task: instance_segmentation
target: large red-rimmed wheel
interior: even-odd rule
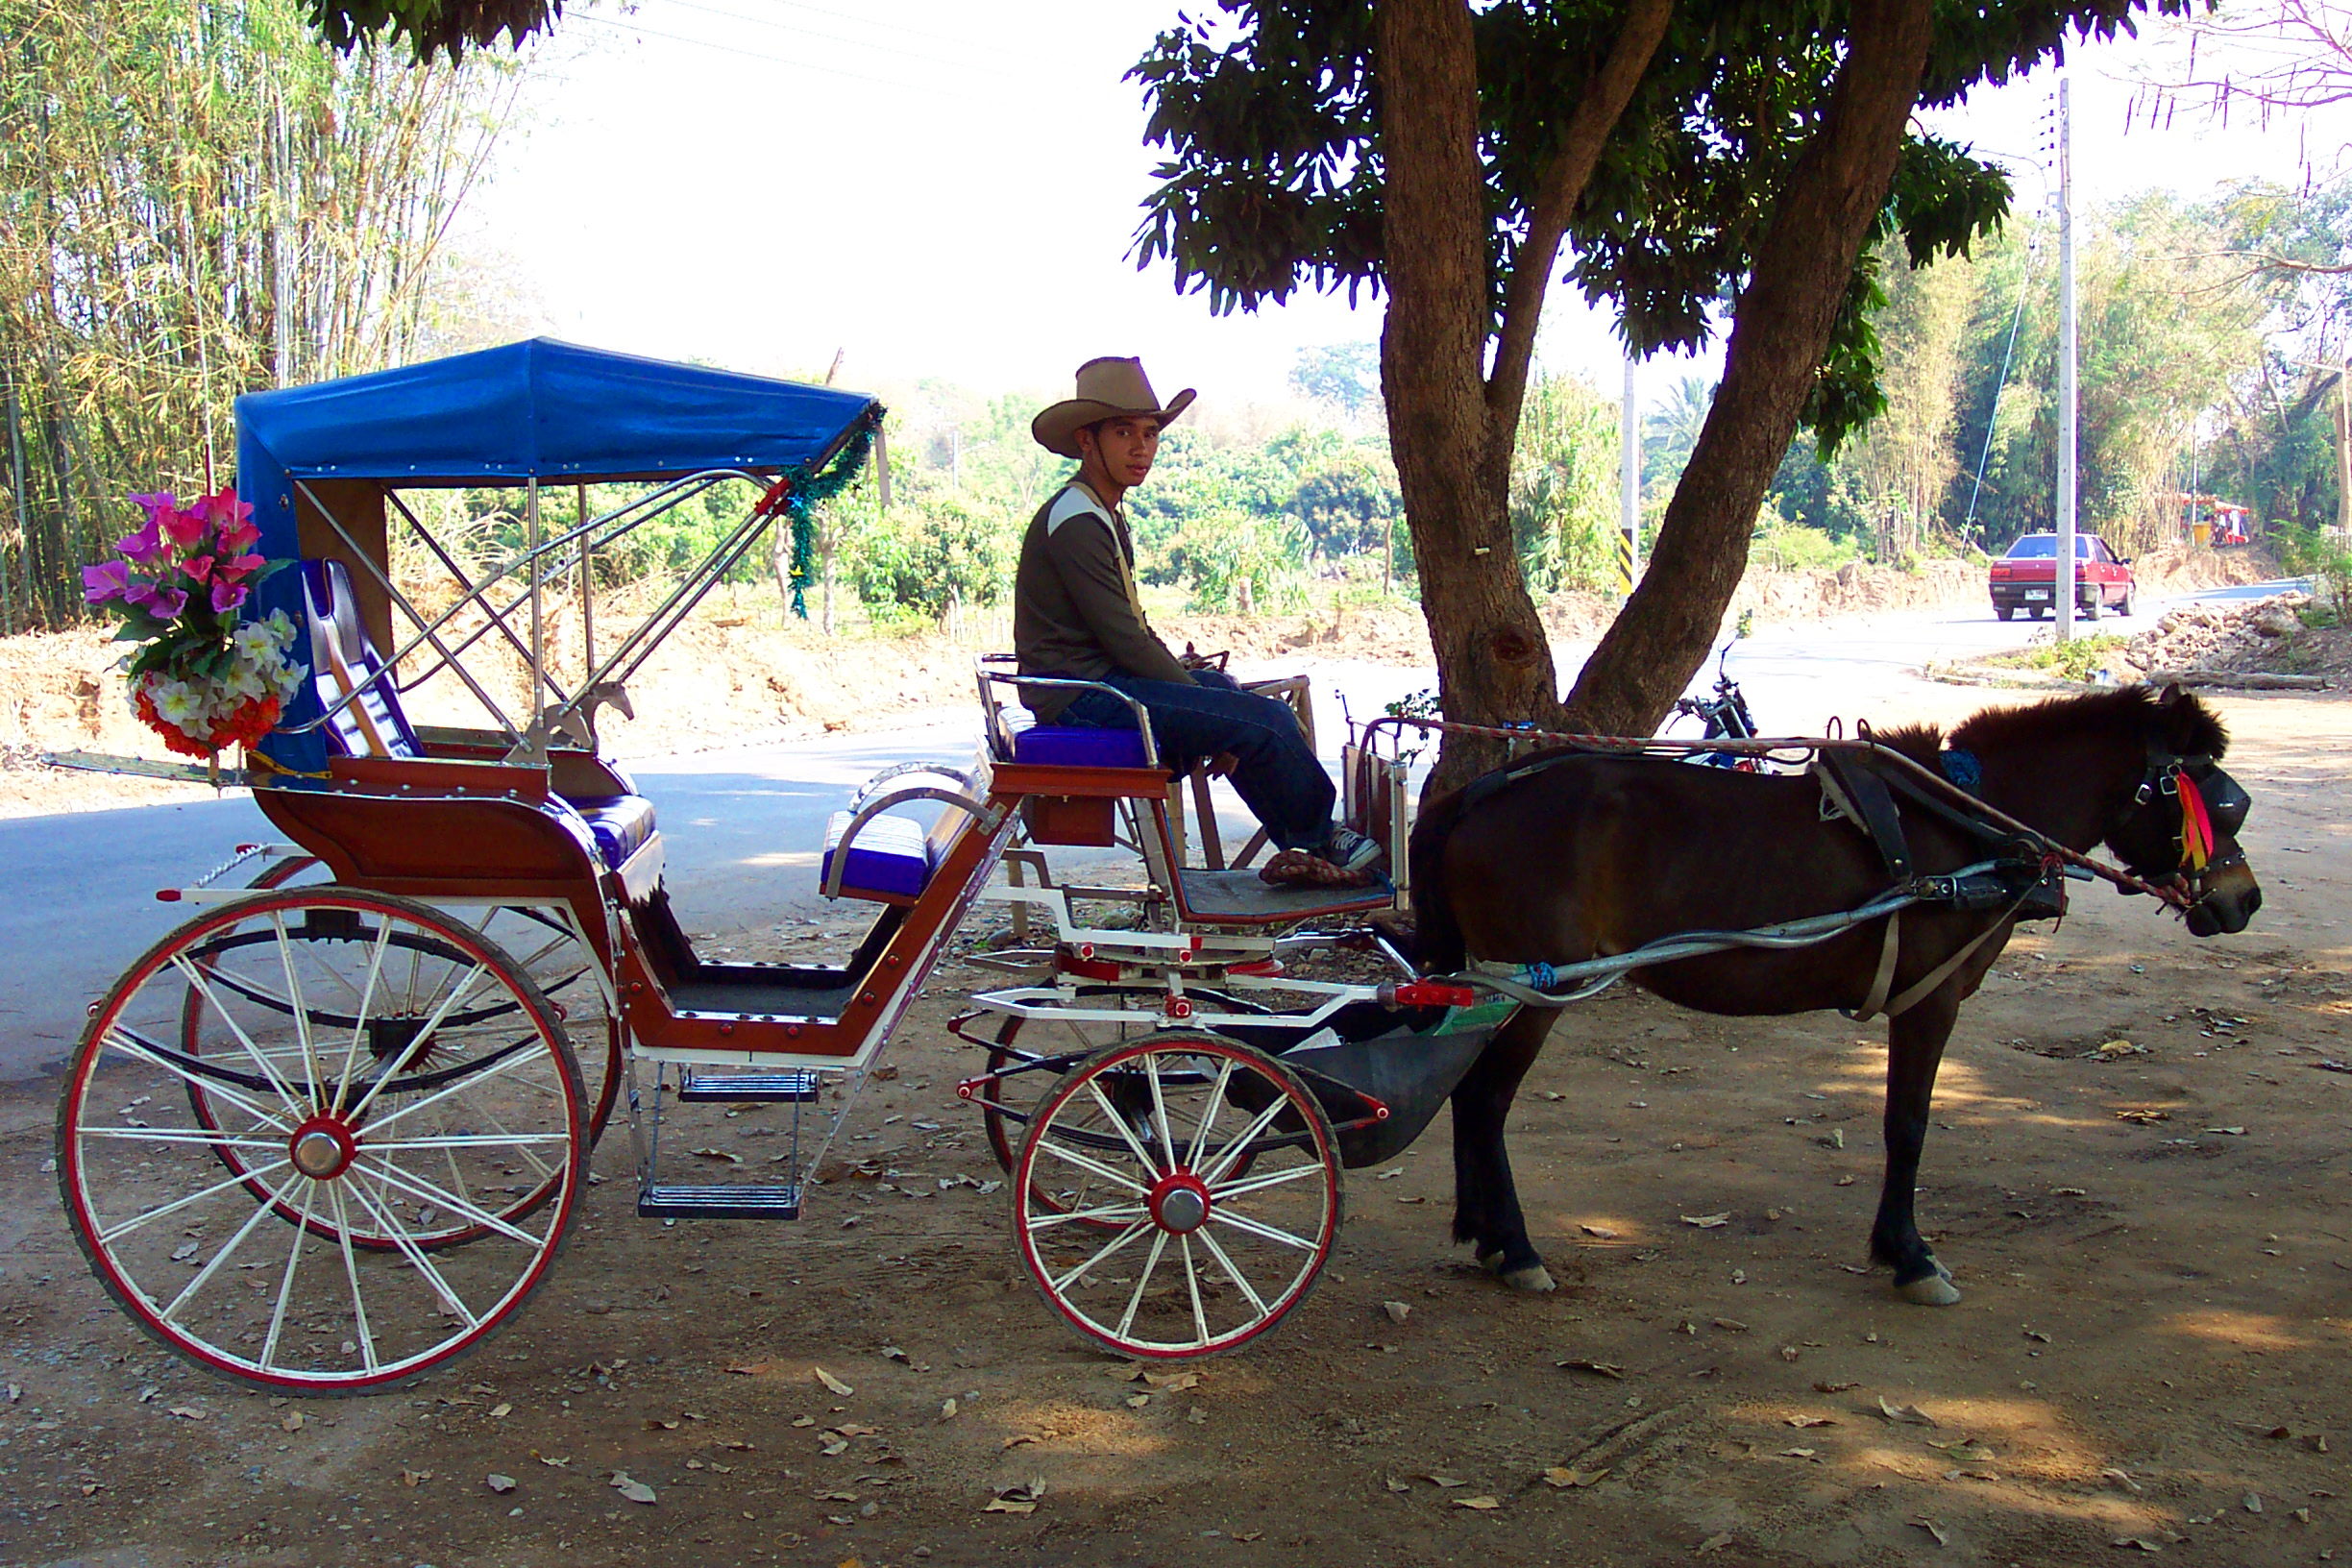
[[[1017,1246],[1036,1284],[1059,1314],[1086,1337],[1120,1355],[1159,1360],[1211,1355],[1237,1348],[1268,1330],[1303,1299],[1330,1256],[1341,1212],[1340,1160],[1328,1117],[1297,1076],[1268,1054],[1206,1031],[1162,1032],[1105,1050],[1069,1070],[1040,1103],[1015,1164],[1012,1207]],[[1065,1172],[1084,1172],[1094,1195],[1084,1208],[1050,1207],[1038,1197],[1067,1184]]]
[[[462,920],[508,952],[554,1005],[568,1028],[590,1105],[590,1145],[593,1150],[608,1124],[623,1079],[625,1045],[620,1018],[608,1003],[595,953],[575,935],[569,924],[533,906],[448,906],[442,913]],[[315,855],[297,853],[272,856],[246,886],[265,891],[293,886],[320,886],[332,882],[331,873]]]
[[[106,1288],[149,1335],[199,1363],[252,1384],[305,1392],[362,1392],[424,1371],[477,1344],[518,1308],[551,1266],[585,1184],[589,1108],[561,1017],[515,960],[470,926],[419,902],[344,888],[293,887],[225,904],[176,930],[136,962],[97,1007],[70,1066],[58,1122],[58,1180],[75,1236]],[[190,1014],[201,1049],[186,1049]]]

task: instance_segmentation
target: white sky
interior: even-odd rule
[[[1140,90],[1120,79],[1179,7],[1165,0],[600,0],[574,5],[530,70],[518,116],[469,210],[462,244],[504,257],[554,333],[585,344],[770,373],[813,377],[844,350],[842,384],[868,387],[935,375],[984,391],[1066,391],[1076,363],[1098,354],[1140,354],[1163,396],[1188,384],[1222,404],[1279,399],[1299,347],[1377,337],[1380,306],[1311,295],[1255,316],[1213,317],[1201,297],[1177,297],[1164,264],[1140,275],[1126,257],[1150,181]],[[2305,148],[2326,160],[2346,143],[2347,116],[2322,128],[2214,131],[2186,110],[2165,130],[2127,123],[2127,67],[2145,48],[2128,44],[2074,51],[2077,209],[2163,184],[2188,195],[2251,174],[2295,182]],[[2036,154],[2052,74],[2046,70],[1933,120],[1936,131],[1999,153]],[[1615,388],[1619,373],[1611,325],[1556,287],[1541,348],[1545,363]],[[2019,209],[2041,205],[2041,176],[2019,164]],[[1690,371],[1679,364],[1645,376],[1646,391]]]

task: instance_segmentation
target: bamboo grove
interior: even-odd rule
[[[438,247],[511,102],[515,64],[487,59],[423,69],[392,50],[325,51],[306,31],[299,0],[0,0],[0,632],[65,624],[80,615],[80,570],[121,527],[129,493],[229,481],[234,396],[257,387],[305,382],[401,362],[420,328]]]

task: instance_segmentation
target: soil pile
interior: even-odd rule
[[[2192,672],[2315,675],[2340,686],[2352,669],[2352,636],[2340,627],[2307,626],[2303,613],[2315,602],[2309,594],[2292,592],[2252,601],[2182,605],[2166,613],[2153,626],[2133,636],[2119,655],[2128,668],[2114,671],[2120,678],[2156,677]]]

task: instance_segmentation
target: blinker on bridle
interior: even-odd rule
[[[2177,873],[2201,881],[2210,871],[2244,862],[2242,849],[2217,859],[2215,853],[2219,834],[2237,835],[2250,810],[2250,796],[2209,757],[2179,758],[2150,746],[2148,767],[2134,794],[2135,804],[2145,807],[2162,796],[2175,799],[2182,818],[2175,841],[2181,848]]]

